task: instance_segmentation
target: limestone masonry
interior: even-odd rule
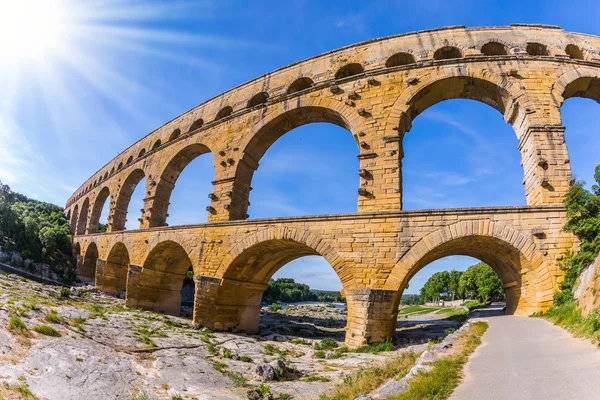
[[[250,331],[257,329],[261,296],[270,277],[287,262],[306,255],[322,255],[339,275],[348,304],[347,344],[354,346],[368,340],[378,341],[393,334],[400,296],[413,274],[433,260],[453,254],[469,255],[485,261],[499,273],[507,293],[507,312],[523,315],[548,308],[563,276],[558,264],[565,251],[577,245],[575,238],[562,230],[566,215],[561,199],[573,182],[560,112],[563,102],[570,97],[584,97],[600,100],[600,37],[566,32],[557,27],[536,25],[512,25],[508,27],[473,28],[451,27],[373,40],[326,53],[269,73],[220,95],[179,116],[129,147],[85,182],[68,201],[65,211],[73,230],[79,277],[110,293],[126,292],[127,305],[178,314],[183,279],[189,266],[193,266],[196,284],[194,322],[211,328]],[[522,156],[527,206],[411,211],[402,211],[402,141],[418,114],[440,101],[457,98],[479,100],[498,110],[514,129]],[[252,177],[267,149],[282,135],[300,125],[324,121],[346,128],[356,140],[360,167],[357,178],[358,214],[250,220],[247,215]],[[180,172],[196,157],[210,151],[215,159],[215,174],[207,224],[172,227],[166,225],[170,196]],[[146,177],[146,195],[141,210],[139,231],[124,231],[126,214],[134,187]],[[109,197],[108,233],[96,233],[103,206]]]

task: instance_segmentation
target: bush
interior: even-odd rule
[[[27,327],[25,323],[17,316],[16,315],[11,317],[10,318],[7,326],[8,330],[13,331],[19,333],[24,333],[27,331]]]
[[[267,309],[268,309],[269,312],[276,312],[280,310],[282,310],[283,307],[279,304],[277,303],[273,303],[269,305]]]
[[[43,317],[46,322],[59,324],[60,323],[64,322],[64,318],[59,316],[56,310],[51,310]]]
[[[316,344],[315,344],[314,348],[317,350],[330,350],[338,347],[338,343],[335,339],[331,338],[326,338],[320,341],[320,343]]]
[[[69,298],[70,294],[70,288],[66,287],[61,287],[59,294],[61,298]]]
[[[326,356],[325,352],[321,350],[317,350],[319,351],[315,351],[314,356],[314,358],[320,359],[324,359]]]
[[[60,334],[57,330],[50,326],[44,325],[37,325],[33,327],[33,331],[47,336],[58,337],[60,336]]]

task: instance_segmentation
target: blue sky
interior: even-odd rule
[[[331,49],[377,37],[450,25],[507,25],[514,22],[556,24],[567,30],[600,35],[600,1],[532,1],[520,4],[495,1],[358,2],[288,1],[177,1],[91,0],[84,2],[53,0],[45,2],[61,10],[62,23],[36,35],[34,29],[22,29],[37,18],[46,25],[57,12],[40,8],[35,0],[23,0],[33,10],[17,25],[0,24],[0,43],[0,90],[0,180],[20,192],[39,199],[62,205],[79,185],[122,150],[167,121],[211,97],[266,72]],[[483,104],[465,100],[453,100],[434,106],[418,116],[405,140],[404,177],[404,204],[407,209],[525,204],[517,138],[498,112]],[[346,130],[325,124],[306,125],[287,134],[268,150],[255,176],[249,213],[251,218],[330,213],[356,212],[357,147]],[[590,183],[600,146],[596,131],[600,121],[599,105],[589,100],[571,99],[563,106],[563,117],[574,173]],[[182,174],[173,195],[168,224],[204,222],[213,173],[210,154],[195,159]],[[282,268],[275,276],[289,276],[320,289],[339,289],[340,283],[332,269],[319,257],[305,257]],[[456,255],[431,264],[414,277],[407,292],[416,294],[429,275],[442,269],[464,269],[477,261]],[[134,194],[130,208],[128,228],[134,228],[141,206],[142,184]],[[0,0],[5,8],[16,3]]]

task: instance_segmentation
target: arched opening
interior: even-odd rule
[[[584,58],[584,54],[582,49],[575,45],[571,44],[570,44],[566,46],[565,51],[568,56],[572,59],[576,59],[583,60]]]
[[[98,249],[95,243],[91,242],[88,246],[84,255],[83,263],[81,264],[77,274],[78,279],[82,282],[88,283],[93,285],[95,282],[97,259],[98,261]]]
[[[542,44],[534,42],[532,42],[527,44],[526,51],[530,56],[548,56],[549,54],[546,46]]]
[[[308,89],[313,86],[313,80],[307,77],[302,77],[297,79],[288,87],[287,94],[291,94],[299,92]]]
[[[128,270],[130,262],[129,253],[126,247],[123,243],[119,242],[114,245],[109,253],[102,273],[99,273],[96,285],[99,289],[107,293],[121,297],[124,297],[126,288]]]
[[[88,233],[107,232],[108,207],[104,207],[109,198],[110,194],[108,187],[103,187],[105,188],[101,189],[96,198],[93,206],[89,224]]]
[[[485,44],[484,44],[481,49],[481,53],[487,56],[497,56],[508,55],[508,49],[504,44],[497,42],[489,42]]]
[[[565,100],[560,109],[563,127],[565,125],[565,138],[568,149],[568,159],[573,177],[578,181],[585,181],[589,189],[595,181],[594,176],[595,167],[598,163],[598,151],[600,151],[600,140],[590,133],[596,131],[600,120],[599,106],[600,100],[600,78],[582,76],[575,79],[567,85],[562,96]]]
[[[169,222],[170,225],[179,225],[203,222],[207,220],[206,208],[210,203],[208,196],[213,190],[211,182],[214,178],[214,161],[209,148],[201,144],[193,144],[184,148],[172,158],[163,171],[158,182],[154,197],[160,199],[160,203],[165,205],[164,209],[154,208],[151,226],[161,226]],[[177,181],[177,190],[174,189]]]
[[[189,132],[195,131],[203,126],[204,122],[202,118],[198,118],[200,119],[195,120],[190,127]]]
[[[132,306],[134,301],[136,307],[172,315],[179,316],[181,308],[182,286],[187,272],[192,264],[186,251],[177,243],[170,240],[157,244],[148,255],[145,261],[137,282],[129,281],[127,289],[128,306]]]
[[[462,58],[462,54],[461,50],[456,47],[452,46],[445,46],[435,51],[433,57],[435,60],[454,59],[458,58]]]
[[[313,271],[317,274],[324,269],[334,273],[319,277],[321,284],[325,284],[324,278],[328,277],[327,287],[337,292],[353,278],[343,272],[345,265],[340,259],[336,259],[332,250],[325,250],[325,246],[320,246],[328,261],[319,261],[321,254],[308,245],[294,240],[281,238],[264,240],[247,247],[231,260],[227,261],[218,294],[220,305],[226,308],[236,308],[225,318],[221,319],[222,328],[242,332],[258,332],[264,293],[268,289],[268,296],[279,296],[276,286],[282,287],[287,285],[290,290],[289,295],[301,299],[301,294],[292,294],[295,288],[303,292],[303,288],[292,285],[289,281],[269,287],[269,280],[289,262],[296,273],[306,273],[306,266],[311,264]],[[289,318],[289,324],[280,324],[282,328],[287,330],[291,334],[302,335],[301,328],[311,331],[316,335],[327,334],[304,325],[296,318]],[[343,313],[339,313],[342,319],[332,334],[341,340],[344,335]],[[269,325],[275,325],[273,319],[265,318],[264,328]],[[305,242],[310,242],[315,238],[307,238]],[[320,267],[314,263],[321,263]]]
[[[364,73],[364,70],[361,64],[357,63],[351,63],[346,65],[345,65],[338,70],[335,75],[335,79],[341,79],[357,75]]]
[[[139,158],[140,158],[144,156],[146,152],[146,149],[144,148],[139,152],[138,157]]]
[[[192,268],[191,264],[187,271],[182,285],[181,294],[181,316],[192,319],[193,314],[195,295],[195,284],[193,266]]]
[[[181,225],[206,222],[208,215],[206,208],[212,202],[208,196],[213,190],[212,182],[215,176],[214,159],[211,152],[206,146],[199,144],[194,144],[183,149],[171,160],[163,172],[156,191],[156,196],[169,205],[165,217],[154,221],[160,225],[168,222],[169,225]]]
[[[130,173],[123,183],[116,199],[112,222],[112,231],[120,231],[125,229],[126,225],[128,229],[134,228],[139,226],[139,221],[136,225],[136,221],[128,221],[128,215],[140,215],[140,209],[143,204],[143,200],[145,197],[145,176],[144,171],[140,169],[137,169]],[[132,201],[132,195],[136,192],[135,201]],[[144,180],[141,185],[142,178]],[[136,208],[138,211],[134,212]]]
[[[153,151],[159,148],[161,145],[162,144],[160,139],[156,141],[152,147],[152,151]]]
[[[88,216],[90,204],[89,198],[86,198],[83,203],[81,209],[77,224],[77,229],[76,233],[80,235],[86,233],[86,231],[88,220]]]
[[[118,170],[121,170],[123,168],[123,164],[121,161],[118,165]]]
[[[229,116],[230,115],[232,114],[233,110],[231,106],[225,106],[218,112],[214,120],[215,121],[217,121]]]
[[[412,126],[409,132],[405,134],[402,144],[404,157],[402,161],[402,200],[404,209],[416,209],[522,205],[526,204],[525,190],[522,184],[524,172],[520,165],[521,155],[518,149],[517,137],[511,126],[502,119],[510,98],[508,91],[492,82],[473,78],[455,77],[436,81],[422,88],[408,101],[409,107],[405,114],[406,120],[401,121],[401,126]]]
[[[168,141],[172,141],[178,138],[181,134],[181,130],[178,128],[173,131],[169,137]]]
[[[256,94],[248,101],[247,106],[247,108],[252,108],[259,105],[265,104],[267,101],[269,96],[267,92],[260,92]]]
[[[503,315],[506,297],[502,282],[495,270],[477,258],[460,255],[452,255],[443,257],[431,262],[420,269],[411,279],[401,295],[396,334],[398,338],[405,340],[426,342],[431,339],[438,340],[445,336],[449,330],[457,329],[466,314],[463,307],[486,307],[491,303],[495,303],[486,311],[486,315]]]
[[[70,228],[71,232],[76,232],[77,225],[78,211],[79,210],[78,205],[75,205],[74,209],[73,207],[73,212],[70,219]]]
[[[275,332],[283,335],[307,338],[316,338],[331,337],[341,342],[344,342],[344,330],[347,323],[347,313],[345,301],[341,294],[342,284],[338,276],[325,258],[318,256],[303,256],[284,265],[268,281],[267,288],[263,294],[259,324],[259,330]]]
[[[303,107],[291,110],[275,118],[260,129],[253,137],[244,150],[242,162],[238,163],[236,175],[248,185],[254,188],[250,199],[248,191],[234,190],[232,194],[232,207],[241,207],[245,215],[249,199],[251,203],[251,218],[349,212],[356,212],[359,180],[358,174],[359,162],[357,158],[358,146],[349,132],[351,128],[342,115],[333,110],[317,107]],[[255,182],[253,176],[259,162],[261,166],[259,176]]]
[[[133,156],[131,156],[127,159],[127,163],[126,163],[127,165],[131,164],[133,160]]]
[[[406,65],[413,64],[416,62],[415,58],[412,54],[408,53],[397,53],[388,58],[385,65],[389,68]]]

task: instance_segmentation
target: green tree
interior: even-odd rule
[[[428,280],[425,284],[421,290],[421,295],[423,302],[431,301],[436,302],[449,294],[449,290],[450,274],[448,271],[442,271],[433,274]]]
[[[501,280],[495,271],[487,264],[481,262],[468,268],[461,276],[459,280],[459,293],[463,298],[476,299],[482,302],[487,302],[492,299],[499,299],[505,296]]]
[[[449,274],[449,278],[448,289],[451,296],[452,301],[456,300],[454,299],[460,297],[460,289],[459,291],[460,283],[460,279],[463,273],[460,271],[452,270]]]

